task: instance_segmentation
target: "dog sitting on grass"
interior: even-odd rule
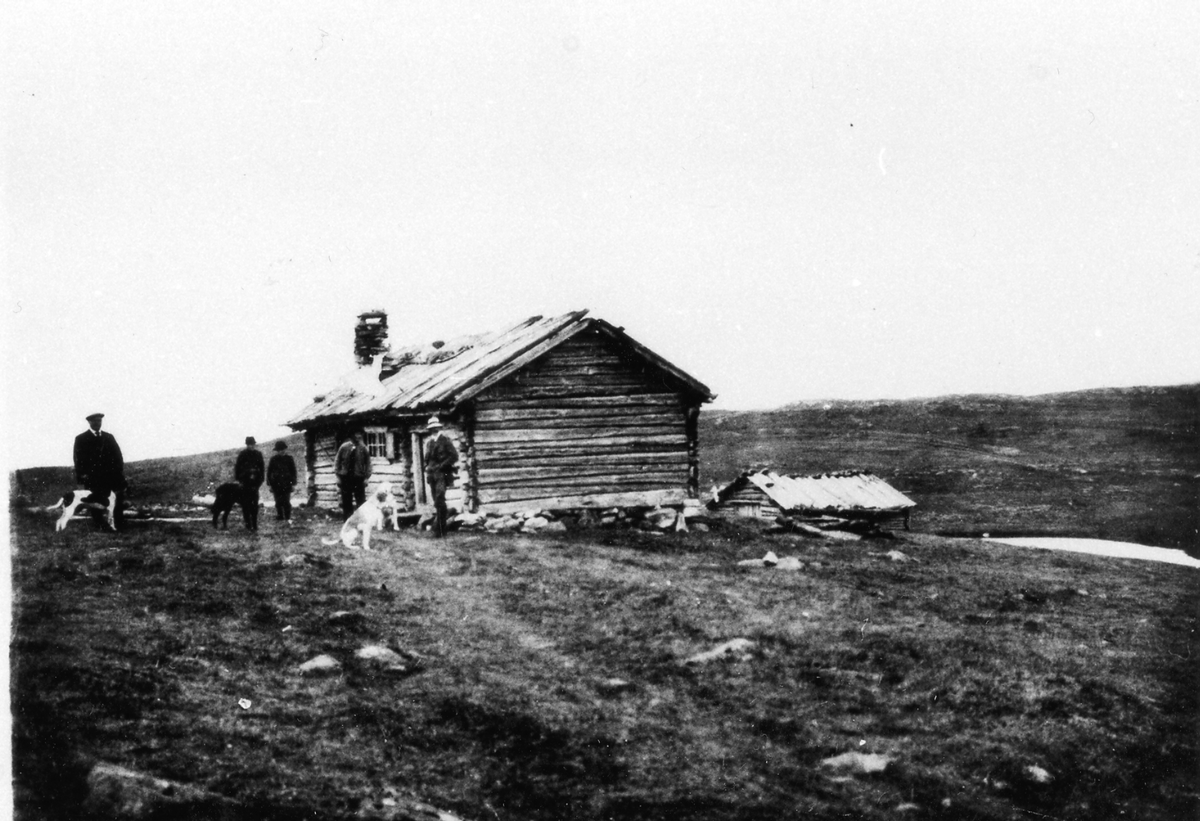
[[[111,531],[116,532],[115,517],[117,501],[117,492],[111,492],[107,498],[88,490],[75,490],[67,492],[55,505],[47,508],[47,512],[52,512],[61,508],[63,512],[56,522],[55,527],[56,532],[63,531],[71,518],[80,506],[97,511],[103,511],[106,528]]]
[[[214,528],[218,528],[218,519],[221,518],[222,524],[222,529],[228,529],[228,516],[234,506],[241,503],[242,486],[237,482],[223,483],[215,489],[214,496],[214,501],[212,505],[212,524]]]
[[[398,503],[388,486],[381,486],[369,496],[361,506],[343,523],[338,539],[321,539],[324,546],[335,546],[340,540],[345,548],[356,549],[355,541],[360,533],[362,538],[362,549],[370,551],[370,536],[373,529],[382,530],[385,520],[385,509],[390,509],[393,528],[398,530]]]

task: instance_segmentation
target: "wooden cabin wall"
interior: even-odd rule
[[[424,446],[424,425],[397,424],[387,426],[391,434],[391,449],[387,458],[376,456],[372,458],[372,475],[367,484],[368,492],[385,483],[390,484],[394,495],[409,510],[423,506],[413,472],[412,431],[416,431],[421,436],[419,448]],[[340,511],[341,502],[335,471],[336,454],[340,444],[333,429],[319,429],[308,433],[309,449],[307,456],[309,469],[310,497],[317,507]],[[458,447],[460,455],[458,480],[447,492],[447,505],[460,511],[464,510],[464,491],[466,471],[463,443],[465,436],[461,426],[454,422],[447,422],[444,431]]]
[[[474,479],[480,507],[489,510],[623,505],[682,504],[687,494],[694,449],[689,449],[685,399],[638,358],[625,356],[610,338],[594,331],[581,333],[553,349],[521,371],[475,398],[473,431]]]

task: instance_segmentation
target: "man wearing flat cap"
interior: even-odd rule
[[[446,502],[446,489],[453,485],[458,457],[458,453],[452,441],[442,431],[443,425],[436,415],[430,418],[426,428],[431,435],[425,447],[424,460],[427,483],[433,499],[435,510],[434,533],[436,537],[443,537],[446,532],[448,512]]]
[[[94,496],[105,497],[115,491],[117,495],[117,502],[114,514],[115,526],[119,529],[123,522],[123,505],[126,486],[122,453],[114,436],[101,430],[104,413],[94,413],[85,417],[90,429],[76,436],[74,441],[73,458],[76,480]],[[103,515],[93,511],[94,518],[99,521]]]
[[[235,479],[242,486],[241,505],[246,529],[254,532],[258,531],[259,497],[259,489],[263,483],[265,470],[263,454],[256,448],[256,440],[252,435],[245,438],[246,448],[240,452],[235,463]]]

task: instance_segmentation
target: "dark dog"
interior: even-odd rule
[[[235,505],[240,505],[242,490],[241,484],[235,482],[223,484],[217,487],[214,494],[215,500],[212,506],[212,524],[215,529],[218,525],[218,518],[223,516],[222,523],[223,529],[228,529],[228,516]]]

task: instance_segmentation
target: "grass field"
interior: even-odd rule
[[[800,473],[854,466],[874,469],[921,502],[918,531],[893,540],[830,543],[727,524],[707,533],[658,534],[597,528],[549,537],[456,534],[443,542],[412,531],[378,535],[371,554],[320,545],[337,524],[308,509],[289,530],[264,517],[262,534],[214,531],[204,523],[135,522],[115,537],[80,519],[56,535],[48,517],[13,510],[14,633],[12,641],[15,783],[19,819],[79,819],[86,764],[98,759],[205,788],[238,801],[237,819],[402,818],[396,802],[415,798],[468,819],[666,819],[889,818],[1006,819],[1195,818],[1200,811],[1200,646],[1196,646],[1200,574],[1184,567],[1009,547],[930,532],[993,529],[1007,510],[1013,530],[1115,536],[1156,525],[1160,545],[1194,549],[1196,452],[1194,387],[1157,394],[1113,393],[1108,416],[1089,401],[1017,415],[1021,423],[998,425],[996,410],[933,406],[928,433],[914,429],[918,407],[793,408],[772,414],[708,415],[702,435],[710,478],[763,460]],[[158,505],[191,497],[203,464],[220,478],[228,453],[131,466],[131,479]],[[368,643],[385,644],[420,661],[402,675],[380,672],[354,654]],[[884,771],[856,774],[821,762],[849,752],[887,756]],[[684,660],[737,637],[754,642],[744,654],[691,666]],[[344,665],[328,678],[302,677],[298,666],[324,652]],[[53,493],[55,468],[15,477],[22,493]],[[770,551],[802,562],[798,571],[739,566]],[[1097,502],[1127,496],[1126,487],[1132,525]]]

